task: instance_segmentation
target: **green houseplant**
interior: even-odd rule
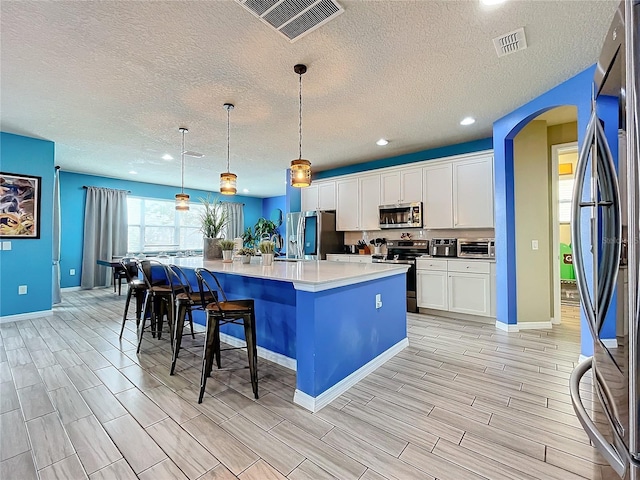
[[[200,198],[201,203],[204,207],[204,211],[200,214],[201,222],[201,230],[204,236],[204,256],[205,260],[219,259],[222,258],[222,249],[220,245],[221,236],[222,232],[229,220],[227,211],[221,201],[216,198],[211,199],[208,195],[206,199]]]
[[[270,266],[273,262],[275,246],[275,242],[267,240],[264,240],[259,243],[258,247],[262,255],[262,262],[263,266]]]
[[[253,248],[243,247],[244,248],[240,249],[237,253],[241,258],[242,263],[245,264],[249,264],[251,260],[251,256],[255,253]]]
[[[219,244],[222,250],[222,254],[223,262],[227,263],[231,263],[233,260],[233,250],[235,246],[235,242],[231,240],[219,240]]]

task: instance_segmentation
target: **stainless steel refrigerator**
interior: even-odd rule
[[[307,260],[325,260],[328,253],[342,253],[344,249],[344,233],[336,231],[336,213],[332,211],[304,211],[306,212],[291,213],[287,214],[286,231],[286,255],[288,259]]]
[[[639,355],[640,303],[639,299],[640,225],[639,191],[640,153],[638,116],[639,102],[640,0],[624,0],[619,6],[606,38],[596,69],[592,112],[576,170],[572,222],[573,259],[582,308],[594,341],[594,354],[574,368],[570,380],[571,396],[575,412],[592,442],[621,478],[632,480],[640,480],[640,370]],[[604,412],[598,423],[609,426],[598,428],[586,410],[580,397],[580,380],[589,370],[595,392]]]

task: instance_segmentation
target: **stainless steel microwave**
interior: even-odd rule
[[[379,206],[379,225],[381,229],[402,228],[422,228],[423,224],[422,211],[422,202],[414,202],[412,203],[406,203],[386,205]]]

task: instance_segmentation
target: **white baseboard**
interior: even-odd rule
[[[290,369],[296,371],[297,367],[297,360],[284,355],[266,349],[262,347],[258,346],[257,351],[258,356]],[[224,333],[220,333],[220,337],[221,341],[235,347],[246,347],[246,342],[243,340]]]
[[[520,322],[516,325],[519,327],[519,330],[542,329],[551,329],[552,327],[552,322],[550,321],[547,321],[543,322]]]
[[[17,321],[30,320],[35,318],[48,317],[53,316],[53,310],[50,309],[48,310],[19,314],[3,316],[0,316],[0,324],[8,323]]]
[[[580,354],[579,358],[579,362],[581,363],[586,360],[592,358],[592,356],[587,356]]]
[[[73,287],[67,287],[61,288],[61,292],[68,292],[79,291],[83,289],[79,286],[75,286]]]
[[[618,344],[617,339],[601,339],[602,344],[606,347],[609,348],[617,348],[618,346]]]
[[[317,412],[332,401],[341,395],[358,382],[409,345],[408,339],[404,338],[399,342],[388,349],[333,386],[316,397],[313,397],[297,389],[296,389],[293,402],[313,412]]]
[[[507,324],[496,320],[495,325],[498,329],[508,332],[518,332],[520,327],[516,324]]]

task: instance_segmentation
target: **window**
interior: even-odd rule
[[[187,250],[202,250],[202,235],[200,231],[200,214],[203,210],[203,205],[191,203],[189,212],[180,212],[175,210],[175,204],[173,200],[165,200],[136,197],[128,197],[127,201],[128,213],[128,249],[129,253]]]
[[[558,213],[559,223],[570,223],[571,218],[572,200],[574,182],[574,178],[570,178],[566,179],[560,179],[558,189]]]

